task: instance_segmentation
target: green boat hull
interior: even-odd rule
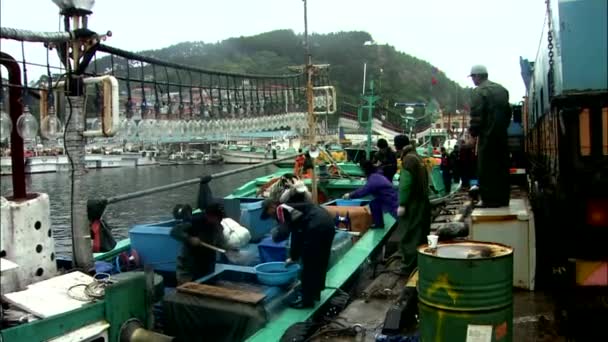
[[[149,320],[149,299],[146,293],[146,279],[143,273],[114,284],[105,289],[105,295],[103,299],[86,304],[79,308],[67,312],[13,327],[3,329],[0,333],[0,340],[7,342],[40,341],[45,341],[62,336],[91,324],[102,322],[108,323],[108,341],[120,341],[120,331],[126,321],[136,319],[145,326]]]

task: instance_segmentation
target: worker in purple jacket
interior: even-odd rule
[[[397,218],[398,200],[398,194],[392,183],[384,176],[381,170],[377,169],[371,161],[365,160],[360,165],[367,178],[366,185],[354,191],[343,196],[344,199],[351,199],[360,198],[371,194],[374,198],[369,204],[375,228],[384,228],[383,213],[390,213],[393,217]]]

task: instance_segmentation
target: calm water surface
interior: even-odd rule
[[[152,166],[136,168],[125,168],[90,170],[84,178],[89,198],[103,198],[181,181],[240,167],[244,165],[183,165],[179,166]],[[117,240],[128,236],[128,228],[136,224],[158,222],[172,217],[172,209],[177,203],[195,205],[198,194],[198,185],[195,185],[108,205],[104,217]],[[51,203],[51,219],[56,245],[56,254],[65,256],[71,254],[70,203],[70,179],[67,172],[29,175],[26,179],[28,192],[43,192],[49,195]],[[275,170],[275,166],[267,166],[211,181],[210,185],[215,197],[224,196],[251,179],[271,173]],[[0,188],[2,196],[12,195],[12,177],[2,175]]]

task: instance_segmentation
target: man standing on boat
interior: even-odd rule
[[[400,243],[400,247],[403,258],[401,273],[408,275],[417,267],[417,247],[425,243],[430,232],[431,216],[431,208],[428,191],[429,187],[429,177],[425,165],[406,135],[399,135],[394,138],[394,143],[402,162],[399,183],[399,197],[398,220],[399,230],[403,235]]]
[[[495,207],[508,206],[510,197],[508,135],[507,131],[511,118],[511,107],[509,103],[509,93],[504,87],[488,80],[488,73],[486,67],[481,65],[476,65],[472,67],[470,75],[476,87],[472,94],[471,117],[469,131],[472,136],[478,139],[477,143],[478,161],[478,171],[479,191],[483,207]]]
[[[183,220],[171,229],[170,236],[183,243],[182,252],[181,256],[178,256],[177,262],[176,273],[178,285],[188,282],[194,281],[211,273],[215,270],[215,266],[217,258],[216,251],[207,247],[202,244],[203,242],[210,245],[222,248],[225,244],[221,222],[225,215],[223,208],[220,203],[211,203],[205,209],[205,214],[200,213],[192,215],[190,206],[176,208],[174,216]]]
[[[445,147],[441,147],[440,151],[441,153],[441,162],[440,167],[442,175],[443,182],[446,195],[450,194],[452,182],[452,165],[448,154]]]
[[[392,183],[395,174],[397,170],[397,161],[395,152],[392,151],[386,140],[381,138],[377,142],[377,146],[379,150],[375,153],[374,160],[375,164],[381,169],[385,177]]]
[[[314,306],[314,302],[320,300],[321,291],[325,288],[326,275],[329,265],[330,254],[335,232],[335,225],[332,217],[326,210],[310,201],[310,196],[296,189],[288,189],[280,200],[270,198],[263,201],[261,219],[265,220],[271,217],[278,221],[282,227],[288,229],[291,235],[290,258],[286,260],[286,265],[301,260],[302,267],[301,278],[301,289],[300,293],[290,306],[294,308],[309,308]],[[284,240],[290,235],[282,234]]]

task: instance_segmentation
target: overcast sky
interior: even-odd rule
[[[533,60],[537,52],[545,11],[545,0],[308,0],[309,31],[317,33],[356,30],[368,31],[378,43],[393,45],[399,50],[430,62],[463,86],[472,86],[467,76],[472,64],[485,64],[489,71],[490,79],[502,84],[511,92],[511,102],[518,102],[524,94],[524,86],[520,76],[519,55]],[[133,51],[161,48],[183,41],[217,42],[230,37],[252,35],[277,29],[289,29],[303,33],[303,4],[302,0],[113,0],[97,0],[89,24],[90,28],[98,32],[112,31],[113,35],[106,44]],[[0,26],[43,31],[56,31],[59,26],[58,8],[51,0],[0,0]],[[45,64],[47,52],[42,46],[27,44],[26,60]],[[1,50],[21,60],[21,44],[0,39]],[[30,70],[39,76],[43,70]]]

